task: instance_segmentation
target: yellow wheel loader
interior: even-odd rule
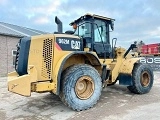
[[[115,84],[118,80],[120,85],[125,85],[132,92],[138,94],[143,94],[147,93],[151,90],[153,83],[153,73],[151,67],[145,64],[141,64],[139,61],[140,59],[137,54],[131,54],[130,51],[137,46],[133,44],[126,50],[120,47],[116,47],[116,38],[110,39],[109,32],[114,30],[114,19],[97,15],[91,14],[86,14],[70,23],[70,25],[74,27],[74,31],[70,31],[62,32],[62,23],[58,17],[55,18],[55,23],[56,21],[58,27],[58,31],[53,34],[40,35],[31,37],[25,37],[20,40],[17,45],[17,53],[16,58],[15,71],[8,74],[8,90],[15,93],[25,96],[31,96],[31,92],[43,93],[44,92],[50,92],[55,94],[59,96],[65,105],[73,109],[73,110],[80,111],[88,109],[92,107],[96,104],[100,97],[101,93],[103,87]]]

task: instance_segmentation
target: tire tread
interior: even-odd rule
[[[93,67],[89,65],[85,64],[79,64],[77,65],[73,65],[65,69],[63,73],[62,74],[61,81],[62,79],[61,87],[61,91],[59,96],[62,102],[68,107],[74,109],[72,110],[81,111],[86,110],[91,108],[96,104],[100,97],[101,93],[101,91],[97,98],[94,102],[95,103],[91,103],[87,105],[82,108],[78,108],[78,107],[74,105],[74,103],[72,104],[70,103],[67,96],[69,95],[67,93],[66,95],[67,87],[64,87],[69,85],[67,80],[72,76],[73,76],[73,74],[76,70],[80,69],[84,70],[83,69],[87,68],[93,70],[94,70],[94,73],[95,71],[97,75],[99,75],[98,71]],[[102,89],[102,82],[101,84],[100,88],[101,86],[100,92]]]

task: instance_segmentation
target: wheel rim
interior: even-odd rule
[[[147,87],[149,85],[150,81],[150,76],[148,72],[143,72],[141,76],[141,82],[142,86]]]
[[[93,78],[91,78],[88,76],[84,76],[82,77],[81,77],[77,80],[75,88],[75,91],[78,98],[83,99],[87,99],[91,97],[94,91],[94,83],[92,79]]]

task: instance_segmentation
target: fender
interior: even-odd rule
[[[141,59],[139,58],[131,58],[129,59],[125,59],[120,67],[119,72],[119,73],[128,74],[132,75],[132,71],[135,63],[139,63],[137,62]]]
[[[56,91],[52,91],[57,95],[59,95],[60,89],[60,80],[63,68],[68,58],[69,58],[73,55],[77,55],[77,54],[81,55],[85,55],[86,57],[89,56],[88,59],[93,60],[89,62],[91,62],[91,64],[96,65],[101,65],[101,64],[98,57],[97,58],[96,54],[90,52],[76,51],[78,52],[73,52],[65,55],[60,59],[56,65],[55,69],[53,70],[55,70],[54,74],[55,72],[54,76],[54,80],[52,81],[57,85],[54,85],[58,87],[54,90]]]
[[[119,74],[118,77],[119,83],[120,85],[124,85],[128,86],[133,85],[132,80],[132,72],[134,65],[134,64],[139,62],[140,58],[132,58],[130,59],[125,59],[122,64],[119,70]]]

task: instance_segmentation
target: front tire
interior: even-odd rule
[[[135,64],[135,65],[132,72],[132,81],[133,85],[132,86],[128,86],[128,89],[132,92],[138,94],[143,94],[148,93],[151,89],[152,88],[154,79],[153,72],[152,68],[149,65],[145,64]]]
[[[74,65],[65,70],[62,74],[62,80],[60,97],[63,103],[74,110],[80,111],[88,109],[92,107],[97,103],[101,94],[102,86],[101,78],[99,74],[96,69],[88,65],[84,64],[77,64],[79,65]]]

